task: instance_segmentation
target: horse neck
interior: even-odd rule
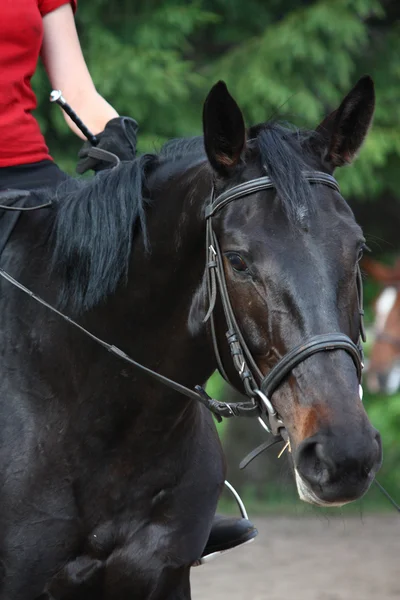
[[[78,317],[79,323],[105,341],[119,347],[140,363],[189,387],[203,383],[215,369],[214,360],[205,329],[194,337],[189,333],[187,322],[192,297],[202,280],[205,262],[205,224],[203,207],[210,191],[209,177],[201,177],[200,166],[189,170],[161,185],[155,177],[149,181],[151,200],[147,213],[149,251],[145,251],[142,236],[139,232],[135,235],[127,283],[121,282],[116,292],[96,307]],[[122,399],[132,395],[132,378],[136,372],[117,358],[113,358],[101,347],[32,299],[6,284],[7,295],[7,324],[11,336],[20,340],[21,359],[26,366],[24,372],[27,378],[35,378],[35,372],[58,373],[62,363],[62,374],[48,379],[54,394],[73,396],[82,389],[95,389],[96,397],[113,395]],[[23,218],[17,227],[12,243],[5,253],[4,267],[25,285],[52,304],[56,304],[60,283],[55,272],[48,274],[49,254],[47,250],[48,216],[34,213],[33,219]],[[31,352],[29,337],[21,335],[20,315],[29,321],[30,336],[36,339],[37,351]],[[158,384],[161,394],[169,393],[167,389]]]
[[[138,235],[134,241],[132,257],[127,286],[120,289],[106,304],[88,315],[89,321],[102,322],[102,333],[138,361],[153,369],[190,387],[207,379],[215,368],[214,360],[205,328],[195,338],[188,330],[188,314],[193,295],[203,279],[205,260],[205,233],[204,204],[210,192],[209,177],[200,176],[204,165],[191,168],[162,186],[157,175],[149,181],[151,201],[147,216],[147,235],[150,249],[145,250],[142,235]]]

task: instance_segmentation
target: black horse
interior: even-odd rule
[[[367,134],[375,105],[372,79],[364,77],[316,131],[303,132],[269,123],[245,130],[242,113],[222,82],[212,88],[204,107],[204,139],[174,142],[158,155],[147,155],[97,176],[91,181],[71,181],[57,189],[51,208],[22,214],[4,251],[1,266],[31,290],[76,319],[95,335],[112,343],[148,367],[188,387],[204,382],[218,366],[209,333],[212,320],[203,321],[209,308],[207,259],[205,214],[211,197],[221,203],[212,219],[229,300],[244,341],[260,373],[265,376],[283,356],[303,342],[337,334],[341,342],[315,354],[303,354],[281,374],[272,400],[283,435],[290,443],[299,494],[304,500],[321,505],[344,504],[365,494],[382,460],[379,434],[371,427],[359,397],[359,359],[354,355],[361,327],[357,271],[365,240],[331,175],[336,167],[351,162]],[[66,599],[143,600],[186,600],[190,598],[189,568],[203,552],[224,480],[224,459],[211,413],[199,402],[176,393],[123,361],[1,278],[0,483],[0,600]],[[226,340],[224,308],[219,297],[212,316],[222,369],[238,389],[248,382],[244,369],[235,370]],[[257,181],[268,174],[271,184],[257,189]],[[239,198],[228,192],[239,185]],[[251,180],[250,190],[240,185]]]

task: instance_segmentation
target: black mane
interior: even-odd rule
[[[307,216],[311,214],[315,207],[313,200],[313,196],[310,192],[310,185],[303,175],[304,171],[315,169],[316,165],[307,164],[304,159],[305,154],[310,159],[313,154],[310,147],[316,138],[316,132],[304,131],[293,128],[288,128],[276,123],[268,123],[257,130],[254,142],[256,146],[262,166],[265,170],[267,175],[272,179],[283,208],[290,222],[294,225],[302,224]]]
[[[164,144],[160,151],[160,156],[174,160],[180,159],[182,157],[189,154],[202,155],[207,156],[205,155],[204,140],[202,135],[189,138],[178,138],[170,140]]]
[[[145,215],[145,206],[148,201],[145,196],[147,173],[159,162],[155,155],[144,155],[130,163],[124,163],[111,170],[101,172],[89,180],[70,180],[60,185],[56,192],[54,220],[51,235],[52,256],[51,267],[61,277],[60,304],[63,308],[67,305],[73,310],[79,312],[90,308],[115,291],[118,284],[127,275],[134,232],[141,227],[145,249],[147,245]]]
[[[161,162],[171,162],[171,173],[175,168],[174,163],[180,159],[206,158],[202,135],[192,138],[171,140],[164,145],[159,154],[147,154],[130,163],[125,163],[114,169],[101,172],[89,180],[70,180],[58,187],[55,203],[55,215],[51,234],[52,246],[51,268],[61,276],[60,304],[78,312],[89,309],[114,292],[119,282],[127,276],[133,236],[140,227],[145,247],[147,247],[145,212],[148,201],[145,193],[147,176]],[[285,211],[292,223],[300,223],[312,209],[312,196],[309,192],[309,185],[301,173],[307,168],[302,157],[313,134],[298,131],[275,124],[265,124],[249,130],[248,161],[256,152],[262,165],[273,181]]]

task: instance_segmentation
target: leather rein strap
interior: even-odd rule
[[[226,335],[235,368],[238,372],[250,401],[237,403],[220,402],[209,397],[201,385],[192,390],[150,369],[134,360],[119,348],[102,340],[24,286],[0,267],[0,276],[89,337],[108,351],[169,388],[203,404],[219,419],[235,416],[258,417],[265,429],[278,437],[284,425],[275,410],[269,398],[282,381],[298,364],[317,352],[339,349],[347,351],[351,356],[356,366],[359,379],[363,368],[361,345],[355,345],[348,336],[338,333],[314,336],[289,352],[278,362],[266,377],[262,375],[245,341],[234,314],[228,294],[222,259],[217,238],[212,226],[212,217],[229,203],[244,196],[275,187],[270,177],[261,177],[239,185],[214,198],[213,190],[210,203],[206,209],[206,236],[209,309],[204,321],[210,320],[211,335],[218,368],[224,378],[229,382],[220,357],[216,335],[214,317],[214,308],[219,290],[228,329]],[[310,183],[326,185],[339,192],[339,187],[335,179],[328,174],[317,172],[305,172],[304,176]],[[356,276],[361,320],[360,337],[365,341],[362,304],[362,283],[359,268]],[[51,203],[30,208],[31,210],[47,208]],[[1,205],[5,211],[13,208]],[[261,420],[261,416],[267,417],[267,423]],[[255,384],[258,379],[260,385]]]
[[[0,276],[39,303],[47,308],[54,313],[89,337],[108,351],[113,354],[124,360],[136,368],[170,388],[190,398],[206,404],[206,398],[210,400],[215,411],[220,411],[220,416],[227,417],[236,415],[239,416],[234,409],[231,409],[229,404],[210,399],[200,386],[196,386],[196,391],[186,387],[154,371],[135,361],[119,348],[102,340],[88,330],[37,295],[16,280],[4,270],[0,267]],[[231,406],[235,407],[236,403]]]

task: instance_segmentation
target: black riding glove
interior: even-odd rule
[[[86,141],[78,153],[79,160],[76,169],[77,173],[82,174],[89,170],[100,171],[116,165],[117,158],[123,161],[129,161],[134,159],[136,154],[136,145],[138,125],[136,121],[129,117],[115,117],[106,124],[104,131],[97,135],[99,142],[97,146],[93,146],[89,141]],[[115,160],[105,160],[95,155],[97,149],[103,150],[116,155]]]

